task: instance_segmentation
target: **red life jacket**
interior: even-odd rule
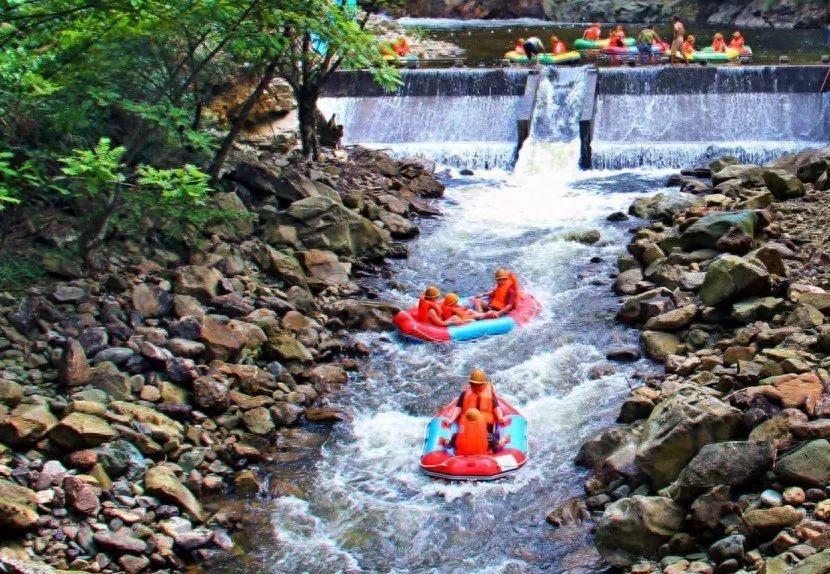
[[[564,42],[560,40],[560,41],[556,42],[553,47],[552,49],[553,53],[557,55],[564,54],[567,50],[566,46]]]
[[[583,37],[585,40],[589,40],[596,41],[600,39],[601,33],[601,28],[593,26],[584,31]]]
[[[715,39],[714,41],[713,39],[712,47],[715,52],[725,52],[726,50],[726,44],[724,40],[722,39]]]
[[[484,418],[484,422],[489,425],[494,424],[495,418],[494,414],[495,402],[495,394],[491,383],[484,383],[485,388],[477,393],[472,390],[471,385],[468,385],[463,394],[462,398],[461,411],[462,415],[472,408],[478,409],[482,414]]]
[[[458,431],[455,438],[455,454],[460,456],[469,455],[483,455],[488,453],[488,449],[487,424],[485,420],[471,421],[462,416],[458,424]]]
[[[742,36],[740,37],[733,37],[730,42],[729,47],[735,49],[740,50],[744,48],[745,40]]]
[[[417,320],[427,323],[431,323],[429,315],[429,310],[434,309],[439,317],[441,317],[442,311],[440,303],[427,299],[422,295],[418,301]]]
[[[512,273],[508,275],[508,280],[502,283],[497,283],[495,289],[490,293],[489,302],[490,307],[496,310],[500,310],[506,307],[509,303],[513,302],[515,307],[518,303],[518,281]]]

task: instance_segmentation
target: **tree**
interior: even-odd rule
[[[318,159],[317,126],[317,103],[323,86],[328,78],[338,69],[365,69],[370,71],[378,83],[385,87],[391,88],[400,83],[399,73],[382,57],[380,43],[366,28],[370,15],[399,2],[381,0],[361,3],[362,13],[336,0],[288,0],[282,11],[283,22],[278,31],[285,39],[285,48],[277,59],[279,74],[287,80],[293,91],[298,104],[298,115],[303,155]]]

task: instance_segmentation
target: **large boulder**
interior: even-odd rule
[[[339,318],[348,328],[363,331],[387,331],[393,328],[392,318],[401,308],[386,302],[350,299],[339,299],[331,303],[325,310],[326,314]]]
[[[764,181],[767,187],[776,199],[785,200],[800,197],[805,194],[805,188],[803,183],[794,175],[784,170],[765,170],[762,175]]]
[[[822,487],[826,486],[830,481],[830,443],[825,438],[811,441],[794,451],[780,457],[775,465],[774,472],[781,480],[788,484],[798,484]]]
[[[97,416],[74,411],[65,417],[53,428],[49,434],[50,439],[62,447],[73,451],[96,446],[117,438],[118,434],[105,420]]]
[[[659,489],[675,480],[702,447],[708,444],[729,440],[737,436],[741,428],[742,413],[716,398],[690,387],[685,386],[657,405],[646,422],[642,441],[637,450],[636,462],[652,480],[655,487]]]
[[[766,295],[770,289],[770,274],[764,267],[752,261],[733,255],[726,254],[719,257],[712,262],[707,269],[703,284],[700,291],[700,297],[703,303],[708,306],[714,306],[755,295]]]
[[[179,267],[176,271],[174,282],[175,291],[180,294],[192,296],[202,301],[209,301],[217,296],[222,275],[217,269],[203,266],[193,265]]]
[[[597,525],[595,543],[601,555],[614,566],[629,567],[640,558],[656,556],[660,547],[683,528],[685,511],[682,507],[670,499],[662,497],[633,496],[621,499],[609,505]]]
[[[700,450],[683,470],[677,480],[678,485],[702,488],[710,488],[720,485],[739,485],[762,476],[772,466],[775,452],[769,441],[727,441],[705,445]]]
[[[760,187],[764,185],[763,174],[764,168],[756,165],[746,164],[736,164],[732,165],[728,165],[712,175],[713,185],[717,186],[718,184],[731,179],[740,179],[743,185],[747,187]]]
[[[0,422],[0,443],[12,446],[29,446],[43,437],[58,423],[58,419],[54,416],[46,405],[28,404],[20,404]]]
[[[688,251],[703,248],[715,248],[719,240],[729,232],[732,228],[737,227],[749,237],[754,237],[758,219],[757,214],[750,210],[711,213],[702,217],[696,221],[683,232],[680,237],[681,246]]]
[[[629,214],[645,219],[659,219],[671,223],[673,216],[691,207],[699,206],[705,204],[704,200],[697,196],[685,193],[680,193],[668,195],[659,193],[651,197],[636,199],[629,208]]]
[[[287,223],[297,226],[299,238],[306,247],[332,251],[340,255],[350,257],[382,258],[388,253],[389,245],[386,236],[372,222],[328,197],[318,196],[295,201],[286,211]]]
[[[641,333],[641,339],[646,355],[655,360],[662,361],[676,352],[681,342],[679,338],[673,334],[660,331],[656,331],[646,330]]]

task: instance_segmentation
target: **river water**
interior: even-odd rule
[[[359,334],[372,352],[341,394],[328,399],[353,413],[353,422],[337,424],[312,461],[288,458],[263,469],[271,480],[297,485],[287,496],[262,496],[249,503],[248,522],[240,538],[245,554],[222,559],[210,572],[318,573],[323,572],[420,573],[594,573],[605,568],[592,546],[589,531],[579,527],[552,528],[544,516],[562,502],[581,494],[586,473],[572,462],[583,440],[612,425],[621,403],[640,372],[658,368],[647,360],[614,366],[601,377],[591,370],[608,365],[604,355],[609,348],[637,345],[638,333],[612,321],[618,303],[610,288],[618,257],[625,252],[633,222],[610,223],[605,218],[614,211],[624,211],[636,197],[661,191],[667,176],[677,170],[642,166],[635,169],[579,171],[576,117],[582,98],[584,71],[544,73],[530,135],[514,163],[505,159],[505,134],[482,140],[476,101],[468,100],[466,122],[475,141],[441,142],[420,127],[431,112],[423,102],[374,102],[376,110],[395,109],[393,136],[369,134],[372,144],[401,156],[414,154],[435,159],[466,158],[466,163],[439,166],[448,190],[438,204],[444,216],[420,221],[422,234],[409,244],[410,258],[392,263],[386,276],[372,280],[385,298],[406,307],[414,304],[417,295],[429,282],[464,295],[489,289],[495,268],[509,267],[544,308],[531,324],[504,335],[460,343],[438,344],[411,342],[393,333]],[[418,466],[425,426],[438,408],[459,394],[472,367],[484,368],[499,391],[529,419],[530,458],[526,466],[506,479],[488,483],[453,483],[424,476]],[[350,110],[363,109],[366,103],[342,98],[320,101],[324,112],[345,119],[348,140]],[[601,241],[591,246],[562,239],[565,233],[590,229],[600,230]],[[307,426],[294,436],[313,438],[319,429]],[[459,167],[474,167],[472,175],[461,175]],[[407,113],[407,105],[418,106],[419,114]],[[513,109],[515,102],[504,100],[505,110]]]

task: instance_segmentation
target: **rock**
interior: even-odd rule
[[[264,331],[257,325],[243,321],[237,320],[232,320],[228,322],[227,326],[243,340],[243,349],[257,350],[269,339]]]
[[[134,309],[144,317],[149,318],[160,317],[169,313],[172,308],[172,298],[169,292],[156,285],[145,283],[141,283],[134,287],[132,293],[132,302]]]
[[[271,432],[275,427],[272,419],[269,410],[263,407],[258,407],[247,411],[242,416],[242,421],[248,431],[255,435],[264,436]]]
[[[609,349],[606,353],[606,359],[614,361],[630,362],[639,360],[642,357],[639,349],[635,347],[622,347],[620,348]]]
[[[121,532],[113,532],[106,530],[101,530],[94,533],[93,539],[97,545],[104,549],[117,553],[133,553],[142,554],[147,548],[147,544],[143,541],[139,539],[125,534]]]
[[[5,419],[0,420],[0,443],[12,446],[27,446],[33,444],[45,436],[58,422],[47,406],[43,405],[29,404],[19,404]]]
[[[105,361],[92,368],[92,376],[90,382],[91,386],[104,392],[109,396],[116,400],[129,400],[132,396],[132,386],[129,377],[118,369],[115,364]]]
[[[773,169],[762,172],[762,177],[765,184],[776,199],[785,200],[800,197],[805,194],[804,184],[794,175],[784,170],[779,170]]]
[[[167,502],[175,504],[184,510],[195,520],[202,522],[207,518],[201,505],[187,488],[181,483],[172,470],[168,466],[159,465],[146,470],[144,477],[144,486],[148,494],[155,495]]]
[[[613,288],[616,293],[626,295],[632,295],[638,292],[638,285],[643,279],[642,269],[638,268],[629,269],[619,274],[615,280]]]
[[[685,230],[680,237],[680,242],[683,248],[688,251],[704,248],[716,248],[717,242],[734,229],[738,229],[750,238],[754,237],[758,219],[755,211],[743,210],[742,211],[722,212],[711,213],[699,219]]]
[[[717,251],[739,255],[745,254],[751,250],[753,241],[753,237],[744,232],[740,227],[734,226],[717,240],[714,246]]]
[[[37,496],[35,492],[27,488],[15,484],[0,477],[0,525],[5,528],[7,533],[31,528],[37,524],[38,514],[36,510]]]
[[[222,274],[214,268],[210,268],[196,265],[177,267],[174,280],[174,287],[177,294],[190,295],[201,301],[209,301],[217,296],[220,282],[222,278]]]
[[[13,407],[19,404],[23,398],[24,394],[24,390],[21,385],[13,381],[2,378],[0,378],[0,403],[9,407]]]
[[[599,231],[591,229],[593,230],[573,231],[564,234],[562,238],[566,241],[577,242],[586,245],[593,245],[600,241],[601,235]]]
[[[629,214],[645,219],[658,219],[668,223],[671,222],[674,216],[689,208],[704,204],[703,200],[696,196],[690,194],[682,193],[668,195],[659,193],[651,197],[638,199],[629,207]]]
[[[303,344],[288,333],[283,332],[271,337],[265,345],[266,351],[266,355],[281,361],[290,361],[311,362],[312,358],[310,353]]]
[[[206,347],[204,344],[191,340],[180,338],[173,338],[168,343],[168,348],[173,354],[188,357],[195,357],[201,354],[205,351]]]
[[[731,439],[737,435],[741,426],[741,412],[702,392],[687,387],[676,392],[657,405],[645,425],[643,439],[638,448],[636,462],[651,478],[656,488],[661,488],[677,478],[680,473],[704,445]]]
[[[197,378],[193,383],[194,397],[194,401],[197,407],[211,413],[221,413],[226,411],[230,406],[231,402],[229,394],[229,386],[224,382],[216,378],[209,376],[203,376]]]
[[[744,164],[725,165],[720,171],[713,171],[712,180],[714,185],[716,186],[723,182],[733,179],[739,179],[745,187],[760,187],[765,185],[763,177],[763,168],[756,165]]]
[[[786,303],[782,298],[769,297],[752,297],[735,302],[732,307],[731,318],[739,323],[746,324],[761,320],[767,320],[772,318],[779,312],[785,309]]]
[[[118,564],[122,567],[127,574],[137,574],[144,571],[150,564],[150,560],[143,556],[136,556],[128,554],[124,554],[118,558]]]
[[[307,271],[310,279],[313,279],[325,285],[338,285],[347,284],[349,280],[350,265],[340,262],[338,256],[332,252],[315,249],[311,249],[300,253],[303,265]]]
[[[96,516],[100,509],[99,497],[101,490],[89,482],[90,477],[86,477],[70,476],[66,476],[63,481],[63,488],[67,498],[67,502],[78,512],[90,516]]]
[[[365,331],[387,331],[395,327],[391,318],[401,309],[389,303],[378,301],[370,301],[350,299],[334,301],[325,308],[326,313],[341,320],[347,328]]]
[[[92,374],[85,352],[80,342],[75,339],[68,338],[65,344],[59,370],[59,378],[63,384],[70,387],[79,386],[86,384],[90,381]]]
[[[772,536],[784,528],[792,526],[799,523],[803,517],[802,513],[791,506],[784,506],[777,507],[751,510],[744,512],[742,518],[743,528],[746,535],[751,538],[756,539],[763,539]]]
[[[731,559],[736,560],[739,564],[743,563],[745,551],[744,546],[746,540],[744,536],[739,534],[735,534],[722,539],[716,542],[710,546],[707,552],[710,557],[718,564]]]
[[[251,470],[247,469],[237,473],[234,478],[234,487],[236,491],[241,494],[256,494],[259,490],[259,482],[256,473]]]
[[[624,498],[610,504],[606,509],[596,528],[595,545],[605,560],[618,567],[629,567],[641,557],[656,556],[658,549],[684,527],[684,509],[669,499],[660,497],[635,496],[630,498]]]
[[[693,321],[697,313],[697,309],[695,305],[686,305],[686,306],[652,317],[645,323],[644,328],[652,330],[677,330],[687,326]]]
[[[670,355],[675,353],[680,343],[679,338],[671,334],[658,331],[643,331],[641,334],[641,341],[644,347],[646,355],[655,360],[662,361]]]
[[[399,214],[382,211],[380,215],[380,219],[391,234],[394,239],[409,239],[419,235],[419,229],[416,224]]]
[[[242,349],[245,341],[233,330],[229,327],[207,316],[201,318],[199,336],[207,345],[212,355],[216,358],[222,360]]]
[[[768,441],[728,441],[704,445],[679,475],[677,482],[680,486],[688,486],[700,488],[711,488],[721,485],[735,486],[751,481],[761,476],[772,467],[775,451]]]
[[[144,457],[136,446],[126,440],[120,439],[111,442],[96,448],[94,452],[106,471],[110,476],[117,477],[124,475],[130,477],[134,477],[144,472],[147,467],[147,463]]]
[[[77,412],[73,412],[61,420],[49,433],[50,439],[59,445],[69,450],[78,450],[90,447],[94,447],[116,438],[118,434],[106,421],[96,416]]]
[[[714,260],[709,266],[700,293],[701,301],[708,306],[713,306],[749,296],[768,294],[770,287],[770,276],[766,269],[737,256],[731,255],[724,255]]]
[[[726,511],[730,508],[731,501],[730,496],[730,488],[725,485],[720,485],[711,489],[707,492],[697,498],[690,506],[690,521],[696,527],[705,530],[713,530],[719,526],[721,518]]]
[[[808,442],[796,450],[779,457],[774,468],[775,475],[788,484],[812,486],[825,486],[830,480],[830,442],[824,438]]]

